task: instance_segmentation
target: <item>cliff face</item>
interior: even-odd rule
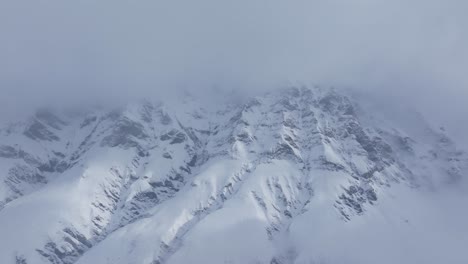
[[[458,205],[468,201],[465,181],[468,158],[440,131],[435,131],[416,113],[393,116],[368,109],[359,101],[334,90],[314,88],[290,88],[249,99],[241,103],[205,105],[190,96],[178,102],[137,102],[114,110],[90,109],[75,112],[42,110],[25,122],[18,122],[0,131],[0,263],[234,263],[387,263],[467,263],[461,245],[468,243],[468,230],[463,223],[468,217]]]

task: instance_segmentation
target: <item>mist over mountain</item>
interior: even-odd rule
[[[415,0],[409,1],[362,0],[344,1],[237,1],[229,4],[212,0],[192,1],[142,1],[136,3],[120,0],[66,2],[58,1],[19,1],[7,0],[0,3],[0,31],[2,38],[0,45],[0,114],[0,120],[13,119],[20,114],[24,117],[39,107],[50,105],[80,105],[94,101],[103,103],[126,102],[129,98],[154,97],[176,90],[188,90],[207,93],[214,87],[246,93],[273,89],[294,83],[349,88],[366,92],[370,91],[383,96],[391,95],[423,109],[454,133],[459,142],[468,129],[462,122],[468,113],[465,103],[468,91],[465,70],[468,66],[468,22],[464,12],[468,7],[464,1]]]
[[[464,247],[468,242],[466,203],[468,199],[468,106],[468,29],[468,2],[459,0],[357,0],[301,1],[262,0],[223,2],[212,0],[190,1],[103,1],[8,0],[0,2],[0,263],[30,264],[113,263],[131,264],[182,263],[328,263],[468,263]]]

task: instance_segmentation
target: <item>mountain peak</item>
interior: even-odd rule
[[[351,228],[365,222],[376,226],[405,219],[382,235],[391,239],[393,233],[417,232],[408,221],[423,221],[407,207],[430,202],[424,198],[426,191],[464,183],[468,161],[465,153],[459,151],[443,132],[434,130],[418,115],[399,116],[388,119],[337,89],[293,87],[228,104],[206,103],[206,99],[194,96],[178,101],[137,101],[116,109],[97,109],[67,116],[50,110],[40,110],[27,122],[0,135],[0,231],[11,240],[0,244],[0,263],[187,263],[188,261],[216,263],[227,261],[235,263],[301,263],[315,260],[322,253],[336,262],[343,260],[326,252],[311,253],[303,249],[308,242],[317,245],[314,235],[321,230],[330,234],[336,229],[341,231],[332,237],[343,240],[340,245],[349,245],[359,233]],[[12,226],[15,219],[26,219],[33,214],[36,220],[33,226],[22,220]],[[215,253],[221,240],[230,249],[222,254]],[[371,240],[363,240],[363,246],[372,247]],[[349,253],[354,262],[361,254]],[[196,241],[207,241],[202,246]]]

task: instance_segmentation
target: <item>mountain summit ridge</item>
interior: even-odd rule
[[[367,107],[358,100],[339,90],[320,88],[293,87],[267,93],[238,103],[206,105],[192,95],[172,102],[138,101],[117,109],[98,108],[75,112],[38,111],[32,118],[0,129],[0,233],[4,237],[0,242],[0,263],[44,263],[62,264],[81,263],[317,263],[374,263],[379,259],[370,252],[343,252],[343,248],[350,248],[358,235],[363,234],[362,246],[372,248],[374,239],[370,234],[380,227],[390,231],[381,233],[386,247],[401,253],[410,248],[417,253],[407,256],[392,256],[379,263],[411,263],[424,261],[430,263],[448,259],[460,264],[466,259],[460,246],[453,246],[438,257],[423,253],[444,240],[400,245],[391,244],[403,240],[406,234],[420,234],[426,217],[437,215],[440,204],[434,205],[430,194],[438,195],[451,187],[461,196],[451,199],[461,203],[468,200],[465,187],[468,159],[443,132],[432,129],[419,114],[408,113],[390,118]],[[468,241],[468,231],[453,229],[459,234],[453,243],[458,245]],[[423,205],[434,206],[419,215],[413,209]],[[435,216],[426,226],[438,230],[438,222]]]

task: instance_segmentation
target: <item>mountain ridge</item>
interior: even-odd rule
[[[307,220],[320,223],[317,227],[332,232],[333,228],[352,225],[376,214],[385,201],[390,201],[400,191],[409,197],[445,186],[464,186],[468,159],[443,132],[434,130],[418,115],[397,116],[394,122],[363,108],[359,100],[334,89],[294,87],[250,98],[241,103],[204,105],[191,95],[175,102],[136,102],[116,110],[102,109],[71,113],[57,113],[46,110],[39,111],[25,123],[19,123],[0,130],[0,166],[2,178],[0,188],[0,231],[8,237],[0,242],[0,263],[51,263],[58,264],[81,263],[184,263],[188,261],[215,263],[342,263],[346,258],[351,263],[364,263],[359,253],[330,257],[326,247],[321,254],[311,255],[303,248],[307,243],[296,243],[303,233],[313,235],[313,231],[302,223]],[[199,245],[195,241],[227,243],[218,255]],[[318,215],[323,214],[332,224],[328,227]],[[468,233],[461,231],[460,239],[468,242]],[[232,237],[231,243],[217,236]],[[461,255],[455,255],[453,260],[466,259]],[[427,260],[415,254],[416,260]],[[369,219],[374,224],[382,221]]]

